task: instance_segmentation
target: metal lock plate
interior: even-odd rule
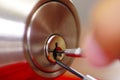
[[[72,4],[69,0],[64,1],[66,0],[53,1],[50,0],[39,7],[35,12],[30,19],[30,22],[29,22],[27,27],[25,41],[26,47],[25,45],[26,50],[25,54],[26,58],[33,69],[36,73],[43,77],[48,78],[54,78],[58,76],[59,76],[65,72],[65,69],[62,68],[58,65],[52,62],[53,60],[54,62],[53,56],[54,55],[47,50],[51,49],[50,50],[55,48],[56,41],[61,49],[66,49],[66,48],[70,49],[73,48],[77,48],[79,36],[79,22],[78,17],[74,8]],[[74,58],[68,57],[62,54],[62,56],[58,56],[59,59],[67,65],[70,66]],[[50,57],[52,58],[47,58]]]

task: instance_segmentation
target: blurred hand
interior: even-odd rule
[[[86,37],[84,46],[85,50],[85,55],[88,61],[94,65],[97,66],[104,66],[109,64],[115,60],[119,58],[120,58],[120,0],[104,0],[96,6],[92,12],[91,17],[91,31]]]

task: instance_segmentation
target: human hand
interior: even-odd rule
[[[120,0],[104,0],[96,6],[92,13],[91,18],[91,31],[87,36],[85,40],[84,49],[85,47],[85,55],[88,61],[94,65],[97,66],[104,66],[111,63],[112,62],[117,59],[120,59]]]

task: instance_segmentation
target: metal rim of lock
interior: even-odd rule
[[[55,34],[53,35],[51,35],[47,42],[45,47],[46,55],[47,58],[50,62],[55,63],[56,63],[56,60],[62,61],[64,59],[65,55],[66,54],[60,53],[58,54],[53,52],[56,50],[59,50],[57,51],[61,50],[65,50],[66,49],[66,45],[65,41],[62,37],[62,36]]]
[[[50,39],[58,38],[58,43],[61,44],[61,40],[63,40],[63,49],[68,48],[77,48],[79,43],[79,39],[80,27],[78,16],[76,11],[74,7],[70,1],[68,0],[60,0],[56,1],[52,0],[39,0],[41,1],[37,4],[38,8],[35,10],[33,10],[32,14],[29,16],[27,26],[26,24],[26,29],[25,33],[24,40],[25,56],[28,62],[34,71],[39,75],[45,78],[53,78],[57,77],[61,75],[65,72],[65,69],[61,68],[60,66],[56,64],[51,62],[48,58],[48,54],[47,49],[50,48],[45,46],[50,46],[52,45],[48,43],[50,42],[53,45],[56,41]],[[61,59],[62,62],[69,66],[70,66],[73,60],[73,58],[63,55]],[[53,43],[51,42],[52,40],[53,42]]]

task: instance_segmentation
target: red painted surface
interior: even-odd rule
[[[39,76],[35,73],[33,72],[30,66],[26,63],[16,63],[18,64],[14,64],[0,68],[0,80],[48,80],[46,79],[45,79]],[[69,74],[65,74],[58,78],[54,79],[55,80],[81,80],[79,78],[73,75],[68,73]]]

